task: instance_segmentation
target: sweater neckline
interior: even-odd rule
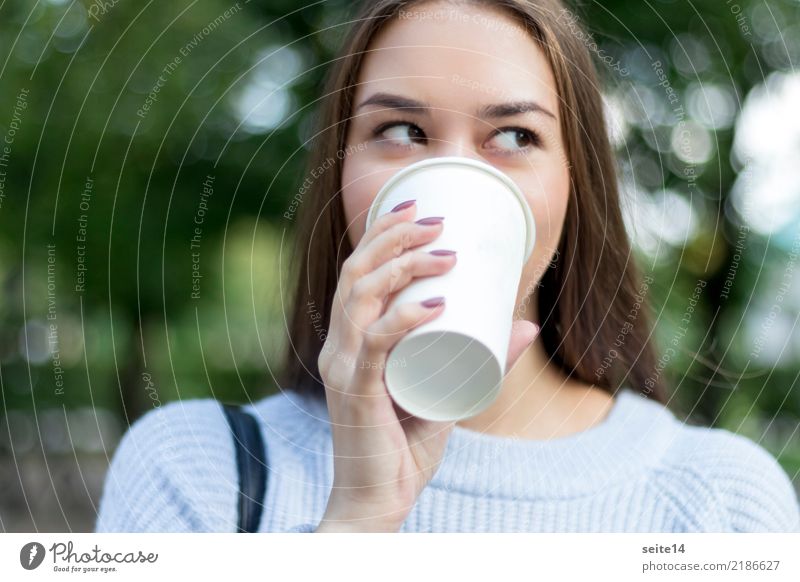
[[[448,441],[444,457],[429,486],[466,494],[517,499],[543,497],[569,497],[589,494],[609,486],[632,480],[658,462],[674,436],[670,429],[676,422],[671,412],[661,404],[625,387],[617,391],[610,411],[601,422],[585,430],[562,437],[544,440],[501,436],[483,433],[455,425]]]
[[[617,391],[610,411],[601,422],[585,430],[562,437],[544,440],[494,435],[455,425],[448,439],[444,455],[436,472],[428,485],[429,489],[473,496],[518,499],[571,497],[590,494],[604,488],[636,479],[650,467],[657,464],[674,438],[678,422],[667,408],[626,386]],[[307,411],[314,416],[325,420],[326,433],[330,431],[326,401],[309,395],[301,395]]]

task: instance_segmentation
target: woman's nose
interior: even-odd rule
[[[478,151],[476,151],[474,144],[465,138],[452,138],[448,140],[440,140],[433,149],[433,154],[435,157],[454,156],[471,158],[479,161],[483,161],[483,159]]]

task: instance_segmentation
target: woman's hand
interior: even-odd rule
[[[415,417],[396,406],[387,391],[383,378],[389,350],[413,328],[440,315],[445,308],[443,298],[417,303],[394,304],[386,309],[395,294],[416,278],[444,274],[456,264],[456,255],[414,250],[438,237],[444,227],[441,220],[413,221],[417,205],[411,204],[376,219],[343,265],[333,302],[329,330],[319,358],[319,369],[324,384],[332,429],[334,456],[334,483],[325,514],[316,532],[347,531],[398,531],[424,488],[437,470],[454,422],[435,422]],[[534,329],[514,324],[516,332],[512,338],[509,363],[533,340]]]

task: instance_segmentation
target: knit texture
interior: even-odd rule
[[[797,496],[786,473],[763,447],[744,437],[725,430],[691,426],[678,421],[667,408],[626,388],[618,392],[609,415],[598,425],[565,438],[534,440],[484,434],[456,425],[449,438],[443,460],[399,531],[403,532],[800,532],[800,514]],[[172,402],[146,414],[131,426],[115,452],[106,479],[96,525],[97,532],[236,532],[238,481],[232,436],[219,403],[209,398]],[[287,390],[245,407],[259,419],[268,451],[268,484],[259,532],[313,532],[323,515],[333,482],[333,449],[325,399]]]

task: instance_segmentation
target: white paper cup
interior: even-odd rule
[[[417,250],[450,249],[457,251],[457,264],[446,274],[415,279],[394,297],[393,303],[417,302],[436,296],[445,296],[445,309],[438,317],[415,328],[400,340],[389,354],[384,372],[387,390],[398,405],[417,417],[440,421],[454,421],[474,416],[489,406],[499,394],[504,374],[516,297],[524,263],[532,253],[535,241],[535,226],[532,214],[522,192],[508,176],[486,163],[463,157],[438,157],[415,163],[397,172],[381,188],[369,209],[366,226],[401,202],[416,198],[417,219],[429,216],[444,216],[444,227],[439,237]]]

